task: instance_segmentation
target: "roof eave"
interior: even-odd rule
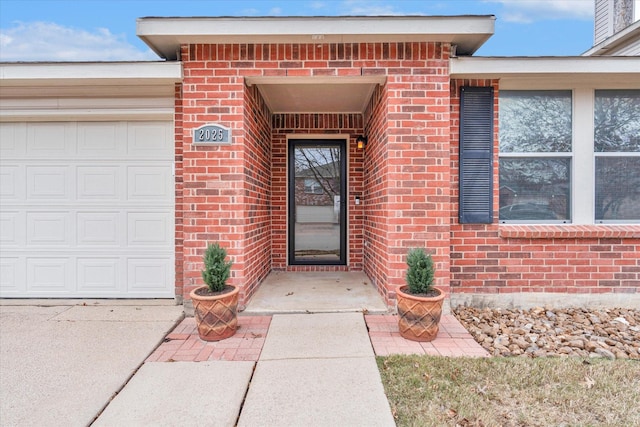
[[[640,20],[621,31],[606,39],[602,42],[583,53],[582,56],[607,56],[612,50],[616,50],[636,40],[640,40]]]
[[[507,82],[514,82],[535,81],[543,85],[560,85],[564,87],[570,87],[581,84],[589,84],[597,86],[618,86],[628,88],[640,88],[640,57],[484,57],[452,58],[450,62],[451,79],[499,79],[501,87]]]
[[[491,15],[483,16],[367,16],[315,17],[232,17],[138,18],[137,23],[137,35],[155,52],[161,57],[170,60],[177,60],[181,44],[275,43],[342,43],[435,41],[446,42],[456,45],[458,55],[472,55],[494,32],[495,17]]]
[[[88,62],[84,63],[74,62],[32,62],[0,63],[0,86],[4,87],[38,85],[59,86],[67,86],[84,85],[88,82],[95,85],[107,85],[172,84],[182,81],[182,68],[179,62]]]

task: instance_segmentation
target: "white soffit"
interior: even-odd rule
[[[0,97],[29,96],[126,96],[174,96],[175,83],[182,81],[182,66],[180,62],[99,62],[95,63],[0,63]]]
[[[248,85],[257,85],[271,112],[276,113],[361,113],[365,110],[376,86],[384,84],[386,80],[383,76],[373,76],[370,77],[247,77],[246,81]]]
[[[451,59],[450,64],[451,79],[500,79],[500,88],[508,88],[510,84],[519,85],[526,82],[541,86],[558,87],[558,86],[571,87],[582,85],[588,85],[596,87],[625,88],[633,88],[640,87],[640,57],[515,57],[511,58],[497,57],[480,57],[466,58],[459,57]]]
[[[434,41],[447,42],[457,45],[457,53],[461,55],[472,55],[494,32],[495,17],[491,15],[484,16],[365,16],[317,17],[147,17],[137,19],[137,35],[153,50],[161,57],[170,60],[177,59],[181,45],[201,43],[208,44],[250,43],[335,43],[386,42],[415,42]]]

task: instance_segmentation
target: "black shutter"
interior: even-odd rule
[[[461,87],[460,124],[460,180],[459,219],[460,223],[493,223],[493,107],[494,93],[492,87],[465,87]]]

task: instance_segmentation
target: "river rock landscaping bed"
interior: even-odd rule
[[[620,308],[596,310],[579,308],[559,309],[537,307],[529,310],[476,308],[459,306],[453,310],[455,315],[476,340],[493,356],[513,356],[534,357],[557,356],[577,356],[587,358],[632,359],[640,360],[640,310],[624,309]]]

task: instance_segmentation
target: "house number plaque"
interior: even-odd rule
[[[231,129],[227,127],[217,124],[206,124],[193,130],[193,145],[213,146],[220,145],[231,145]]]

